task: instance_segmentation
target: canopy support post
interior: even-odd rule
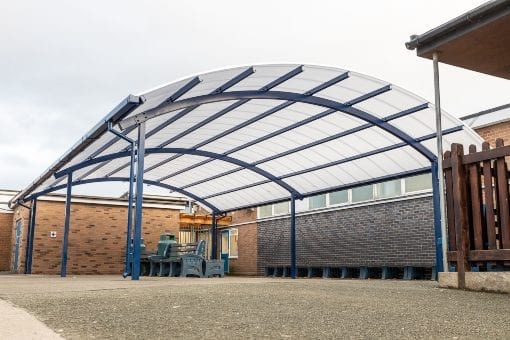
[[[436,122],[437,150],[437,162],[435,171],[433,162],[433,174],[435,172],[437,177],[433,185],[434,190],[437,191],[436,196],[438,196],[439,212],[439,218],[441,242],[441,266],[437,265],[436,268],[438,273],[442,271],[447,272],[449,271],[447,260],[447,235],[446,224],[445,201],[443,166],[442,126],[441,117],[441,106],[440,97],[438,56],[437,52],[434,52],[433,57],[434,83],[435,102]],[[439,263],[439,259],[437,257],[435,262]],[[436,235],[437,238],[440,235]]]
[[[130,163],[129,189],[128,196],[128,208],[127,225],[126,240],[125,263],[125,270],[123,274],[124,278],[131,275],[132,269],[131,271],[132,239],[132,218],[133,196],[134,169],[135,155],[135,141],[123,134],[117,131],[113,128],[113,124],[110,120],[108,123],[108,131],[112,133],[121,139],[131,144]]]
[[[35,230],[36,213],[37,197],[32,199],[29,223],[27,242],[26,254],[25,263],[25,274],[31,274],[32,270],[33,245]]]
[[[211,234],[212,232],[211,238],[212,242],[211,253],[211,259],[215,260],[218,258],[217,253],[217,220],[216,216],[217,216],[216,212],[214,211],[212,215],[212,223]]]
[[[436,259],[436,272],[438,273],[444,271],[444,263],[443,245],[442,228],[440,206],[440,194],[438,174],[438,162],[434,161],[432,164],[432,177],[433,199],[434,228],[435,247]]]
[[[65,208],[65,215],[64,230],[62,250],[61,269],[61,277],[66,277],[67,273],[67,266],[68,244],[69,229],[70,219],[70,215],[72,187],[72,172],[70,172],[67,177],[67,186]]]
[[[131,261],[132,225],[133,195],[134,173],[135,151],[134,142],[131,149],[130,166],[129,186],[128,199],[128,210],[126,240],[125,266],[125,271],[123,275],[125,277],[131,275],[132,271]]]
[[[290,226],[291,232],[290,234],[291,238],[291,242],[290,246],[291,250],[291,278],[296,280],[297,276],[297,272],[296,249],[296,227],[295,204],[295,197],[292,193],[291,197],[290,206],[291,213]]]
[[[132,274],[131,276],[132,280],[139,280],[140,272],[141,233],[142,221],[143,193],[144,160],[145,152],[145,122],[141,122],[138,127],[137,154],[137,164],[136,187],[136,199],[135,222],[134,230],[133,253]]]

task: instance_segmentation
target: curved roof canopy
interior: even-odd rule
[[[131,139],[136,140],[139,122],[145,122],[145,182],[180,192],[198,201],[211,210],[225,211],[285,200],[291,196],[300,197],[428,171],[436,156],[435,114],[432,105],[421,98],[386,82],[357,73],[335,68],[309,65],[261,65],[226,69],[183,79],[137,96],[129,96],[60,159],[15,199],[25,199],[63,187],[65,174],[72,171],[74,184],[111,180],[122,181],[129,178],[131,145],[107,130],[109,123]],[[480,145],[481,138],[457,119],[443,112],[443,139],[445,149],[453,142]]]

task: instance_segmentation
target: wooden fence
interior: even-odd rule
[[[483,143],[482,150],[478,152],[473,144],[469,148],[469,153],[465,155],[461,144],[452,144],[451,151],[445,152],[443,166],[445,178],[449,249],[447,256],[449,264],[455,264],[458,275],[458,288],[465,288],[465,272],[474,269],[484,271],[489,271],[498,268],[503,269],[510,264],[510,219],[508,169],[505,157],[510,156],[510,146],[504,146],[502,139],[497,139],[496,148],[491,149],[488,142]]]

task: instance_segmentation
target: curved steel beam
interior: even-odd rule
[[[183,189],[163,183],[149,180],[144,180],[144,184],[152,185],[160,187],[180,193],[210,208],[214,212],[218,213],[222,211],[215,206],[203,199]],[[109,178],[97,178],[81,180],[73,181],[71,186],[102,182],[129,182],[129,177],[111,177]],[[24,202],[40,196],[56,191],[66,188],[68,184],[64,184],[43,190],[32,194],[24,199]]]
[[[171,103],[155,110],[141,113],[119,122],[119,126],[123,129],[166,113],[192,106],[224,101],[243,99],[266,99],[281,100],[304,103],[340,111],[372,124],[393,135],[412,147],[421,154],[432,162],[437,158],[432,152],[422,145],[418,143],[410,136],[390,123],[369,113],[356,108],[352,107],[350,103],[340,103],[332,100],[311,95],[280,91],[233,91],[221,93],[212,94],[194,97]]]
[[[285,182],[272,174],[254,165],[235,158],[220,154],[202,150],[179,148],[149,148],[145,150],[145,155],[152,154],[168,153],[179,154],[185,154],[210,158],[223,161],[237,165],[243,168],[254,172],[264,177],[282,187],[291,194],[295,195],[296,198],[301,198],[302,194]],[[118,158],[126,157],[130,156],[130,151],[122,151],[120,152],[114,153],[107,155],[84,161],[55,173],[55,178],[61,177],[69,173],[91,165]]]

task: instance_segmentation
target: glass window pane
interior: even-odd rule
[[[379,183],[376,184],[376,192],[377,198],[384,198],[393,197],[401,195],[401,181],[402,180],[399,179],[395,180]]]
[[[323,194],[319,195],[313,196],[309,198],[309,209],[314,209],[326,207],[326,194]]]
[[[405,190],[407,193],[412,192],[427,190],[431,190],[432,188],[432,178],[430,173],[426,174],[410,177],[405,178]]]
[[[224,254],[228,254],[229,252],[229,233],[227,232],[222,232],[221,235],[221,253]]]
[[[348,203],[348,190],[343,190],[341,191],[333,192],[329,194],[330,204],[330,205],[334,205],[339,204]]]
[[[230,229],[230,250],[229,257],[237,257],[238,255],[238,230],[236,229]]]
[[[284,214],[288,214],[289,212],[289,203],[287,202],[280,202],[282,203],[278,203],[274,204],[274,213],[275,215]]]
[[[272,216],[272,205],[267,205],[259,207],[259,218],[262,218]]]
[[[372,200],[373,198],[373,185],[367,185],[369,186],[365,186],[354,188],[352,190],[352,202],[359,202],[363,201]]]

